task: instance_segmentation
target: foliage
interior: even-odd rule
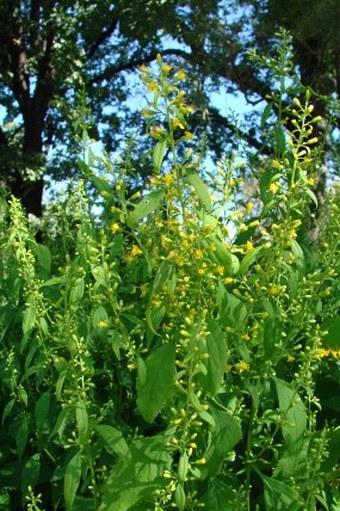
[[[312,86],[319,95],[313,99],[324,118],[327,103],[322,96],[338,95],[338,75],[337,0],[312,1],[307,9],[302,1],[287,4],[287,0],[211,0],[203,2],[196,0],[136,0],[132,3],[125,0],[68,1],[64,0],[0,0],[0,26],[2,37],[0,52],[0,103],[3,118],[0,129],[0,180],[16,197],[20,197],[27,212],[41,216],[43,190],[52,178],[59,180],[74,176],[77,172],[74,131],[77,135],[79,96],[85,88],[95,120],[89,131],[91,138],[100,139],[109,153],[120,149],[125,131],[140,135],[143,130],[142,122],[134,107],[142,94],[134,77],[138,66],[155,62],[157,52],[161,53],[169,64],[180,63],[190,78],[183,87],[199,107],[190,120],[194,134],[207,134],[211,151],[219,157],[228,149],[235,148],[236,134],[241,137],[244,143],[263,152],[270,151],[270,146],[264,146],[252,113],[242,123],[228,112],[220,111],[213,99],[217,90],[233,106],[232,94],[242,97],[248,105],[258,105],[271,91],[271,83],[247,57],[248,49],[271,50],[279,23],[292,31],[296,59],[295,64],[304,86]],[[140,176],[147,177],[151,171],[140,156],[145,147],[140,138],[134,165]]]
[[[155,172],[143,194],[129,195],[129,157],[117,162],[94,155],[89,147],[79,164],[84,178],[74,185],[66,200],[56,202],[44,245],[37,242],[17,198],[1,202],[1,351],[0,374],[2,419],[1,437],[0,497],[3,509],[133,511],[206,509],[210,511],[263,509],[336,510],[339,506],[339,366],[340,350],[338,332],[340,298],[339,279],[339,199],[338,192],[328,198],[324,221],[316,227],[315,242],[309,240],[310,203],[317,201],[312,191],[322,153],[313,136],[314,118],[309,89],[292,100],[281,78],[288,63],[275,62],[282,90],[270,97],[281,116],[277,125],[268,124],[274,156],[249,170],[256,185],[253,200],[235,207],[243,183],[237,169],[245,164],[234,155],[218,164],[216,174],[203,173],[201,154],[195,152],[187,119],[192,109],[180,87],[185,72],[173,68],[157,56],[158,72],[142,66],[141,75],[150,100],[143,112],[153,144],[152,164]],[[293,118],[292,130],[280,123],[289,111]],[[89,180],[97,191],[94,198],[87,193]],[[261,118],[267,126],[268,107]]]

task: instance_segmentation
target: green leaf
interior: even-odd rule
[[[35,422],[37,435],[39,438],[50,433],[49,428],[50,424],[49,423],[49,417],[51,402],[51,395],[49,390],[41,395],[36,403],[34,415],[35,417]]]
[[[103,490],[103,499],[98,511],[127,511],[140,502],[149,498],[157,488],[164,486],[166,482],[163,476],[164,470],[169,469],[171,462],[171,457],[166,446],[168,439],[161,436],[155,436],[151,438],[142,438],[130,446],[131,456],[114,466]]]
[[[73,303],[79,303],[83,297],[85,289],[84,277],[80,277],[82,278],[77,279],[73,285],[70,292],[70,302]]]
[[[154,351],[147,357],[145,361],[139,359],[138,364],[137,393],[137,406],[144,419],[148,422],[152,422],[159,413],[172,392],[174,383],[175,363],[175,340],[162,346]]]
[[[291,250],[293,254],[295,257],[295,262],[297,269],[303,273],[304,273],[306,265],[305,262],[305,257],[302,249],[298,242],[292,237],[290,237],[291,246]]]
[[[112,184],[109,183],[106,179],[92,175],[91,176],[91,180],[96,189],[101,193],[103,192],[110,193],[112,196],[114,192]]]
[[[160,265],[155,276],[152,286],[149,298],[149,302],[151,302],[154,295],[158,293],[166,282],[169,280],[172,275],[173,269],[174,267],[172,263],[166,260],[160,264]]]
[[[208,479],[208,487],[206,492],[201,501],[205,504],[205,509],[212,511],[216,511],[237,510],[238,499],[236,490],[233,491],[225,482],[217,478]]]
[[[110,319],[109,318],[108,314],[105,308],[101,305],[99,305],[92,313],[91,318],[93,327],[95,328],[97,327],[99,322],[102,321],[106,322]]]
[[[216,257],[219,263],[224,266],[227,273],[231,275],[235,275],[239,270],[239,266],[240,266],[238,258],[233,254],[230,253],[223,244],[222,242],[215,237],[213,237],[212,240],[216,248],[216,249],[213,253]]]
[[[307,415],[305,407],[297,392],[286,382],[276,377],[273,377],[275,384],[279,401],[279,406],[283,417],[281,429],[287,447],[296,444],[306,431],[307,423]]]
[[[261,257],[264,250],[264,246],[259,246],[257,247],[256,247],[251,251],[247,253],[241,261],[240,266],[239,272],[242,276],[243,275],[248,271],[249,267]]]
[[[211,211],[212,207],[210,195],[208,188],[206,185],[202,180],[197,174],[192,172],[188,172],[187,177],[189,184],[193,187],[197,194],[200,200],[208,213]]]
[[[273,474],[275,478],[281,478],[288,481],[291,477],[305,478],[308,471],[306,464],[308,460],[311,437],[301,437],[297,443],[289,445],[281,454],[275,470]]]
[[[222,328],[224,328],[227,326],[240,330],[245,322],[248,314],[247,308],[246,304],[237,297],[231,293],[227,292],[221,301],[219,308],[219,323]]]
[[[37,315],[36,314],[36,310],[34,307],[30,306],[25,309],[23,316],[23,318],[22,329],[24,334],[28,333],[29,332],[34,328],[36,320]]]
[[[88,423],[88,415],[86,407],[84,401],[80,400],[77,402],[76,409],[76,418],[77,426],[79,434],[79,437],[82,442],[86,442],[88,435],[89,424]]]
[[[34,454],[31,458],[27,459],[22,469],[21,476],[21,482],[20,487],[22,492],[26,492],[28,485],[35,487],[39,481],[40,477],[41,467],[42,467],[39,454]]]
[[[167,144],[166,140],[160,140],[156,145],[153,151],[153,162],[155,171],[158,172],[160,171],[161,165],[163,161],[167,146]]]
[[[140,220],[144,218],[158,207],[165,194],[165,189],[159,189],[151,192],[146,196],[138,203],[133,211],[128,215],[126,223],[130,228],[134,228]]]
[[[286,148],[286,141],[284,131],[281,125],[276,128],[275,135],[275,140],[276,146],[279,152],[279,154],[283,154]]]
[[[225,370],[227,359],[227,349],[225,335],[216,322],[209,318],[207,322],[209,333],[206,340],[206,347],[209,358],[204,363],[207,369],[207,374],[201,374],[199,378],[204,389],[212,395],[216,394],[220,388]]]
[[[64,495],[66,511],[71,511],[74,500],[80,483],[81,474],[82,458],[82,452],[80,449],[71,459],[68,464],[66,470],[64,480]]]
[[[335,318],[330,318],[325,321],[322,326],[322,330],[328,332],[323,338],[323,344],[324,346],[336,349],[340,349],[340,317],[333,317]]]
[[[32,243],[31,249],[37,260],[39,266],[42,272],[44,278],[48,278],[51,272],[52,262],[52,256],[50,251],[48,247],[39,243]]]
[[[211,408],[210,412],[214,419],[216,424],[215,428],[211,430],[210,444],[205,453],[204,456],[207,462],[201,469],[202,474],[205,478],[216,476],[219,472],[224,462],[226,457],[242,437],[242,433],[239,421],[226,411],[219,411]]]
[[[98,435],[104,442],[104,446],[108,453],[114,454],[123,459],[127,458],[129,455],[129,448],[121,432],[117,429],[111,426],[107,425],[98,425],[94,427],[94,428]]]
[[[18,457],[21,458],[25,450],[27,444],[28,438],[28,433],[29,429],[28,422],[26,415],[21,415],[18,421],[18,424],[16,424],[15,439],[17,449]]]
[[[303,502],[301,502],[299,495],[294,488],[280,481],[261,474],[264,485],[264,491],[266,511],[288,511],[304,511]]]
[[[263,128],[266,122],[266,121],[270,115],[271,112],[273,107],[273,103],[271,102],[269,103],[268,103],[264,109],[264,110],[261,117],[261,128]]]

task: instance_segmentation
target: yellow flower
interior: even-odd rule
[[[107,320],[101,320],[97,323],[97,327],[100,328],[107,328],[109,325]]]
[[[219,275],[223,276],[224,272],[224,266],[220,265],[217,265],[216,270]]]
[[[246,333],[242,335],[241,338],[246,341],[249,341],[250,339],[250,335],[247,333]]]
[[[148,91],[157,93],[159,89],[159,86],[157,82],[153,80],[150,81],[146,83]]]
[[[241,360],[241,361],[235,364],[235,367],[238,372],[241,373],[248,370],[249,368],[249,364],[244,361],[245,360]]]
[[[272,162],[272,166],[275,168],[279,169],[282,168],[282,164],[277,160],[273,160]]]
[[[248,240],[246,244],[246,248],[245,246],[246,252],[250,252],[250,251],[254,250],[254,247],[251,241]]]
[[[116,233],[120,228],[119,224],[117,222],[113,222],[110,227],[110,229],[112,233]]]
[[[313,186],[315,183],[315,178],[311,177],[309,179],[308,177],[307,183],[309,186]]]
[[[134,245],[131,250],[130,253],[131,256],[134,257],[138,255],[142,254],[142,251],[138,245]]]
[[[172,127],[175,128],[179,127],[180,128],[184,130],[185,128],[181,121],[176,117],[172,119]]]
[[[203,253],[201,249],[195,249],[193,252],[194,257],[197,259],[202,259],[203,255]]]
[[[173,181],[174,177],[173,174],[169,173],[165,175],[164,178],[163,178],[166,185],[166,186],[170,186]]]
[[[288,362],[293,362],[295,360],[294,356],[290,355],[286,355],[288,356],[286,358]]]
[[[274,285],[272,285],[269,289],[269,291],[268,289],[270,295],[277,295],[279,292],[279,287]]]
[[[279,190],[279,186],[275,183],[271,183],[269,186],[269,190],[274,194],[276,194]]]
[[[177,73],[175,78],[176,82],[178,79],[178,81],[183,80],[186,78],[186,75],[183,69],[180,69]]]
[[[254,208],[254,204],[252,202],[248,202],[246,206],[246,212],[249,214],[252,210]]]
[[[164,64],[162,67],[162,71],[167,75],[168,75],[172,68],[172,66],[167,64]]]
[[[227,285],[230,284],[232,284],[234,282],[234,278],[230,277],[227,277],[223,279],[223,283]]]

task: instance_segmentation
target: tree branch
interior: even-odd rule
[[[133,58],[127,62],[125,62],[111,66],[107,68],[101,73],[92,77],[89,81],[89,84],[92,85],[99,83],[104,80],[109,80],[113,77],[120,72],[132,70],[139,66],[143,64],[147,64],[155,60],[158,53],[161,53],[162,56],[169,55],[173,55],[178,56],[186,60],[190,60],[191,54],[179,49],[167,49],[159,52],[155,51],[145,56],[140,55],[137,57]]]
[[[211,109],[213,110],[209,110],[208,116],[210,121],[214,123],[224,127],[232,133],[233,135],[237,136],[248,143],[252,147],[260,151],[262,154],[269,155],[273,154],[269,147],[265,145],[260,142],[255,138],[248,133],[240,129],[226,118],[219,113],[216,109]]]
[[[113,19],[109,26],[105,28],[101,34],[97,39],[90,47],[86,53],[86,58],[88,59],[92,59],[92,58],[98,49],[114,32],[118,24],[118,19]]]

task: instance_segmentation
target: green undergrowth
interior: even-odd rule
[[[262,127],[272,147],[272,156],[242,162],[236,154],[226,158],[210,172],[202,172],[203,160],[187,123],[192,109],[179,85],[185,73],[171,68],[158,57],[158,72],[140,69],[150,100],[143,112],[154,145],[150,160],[150,179],[142,192],[131,192],[131,159],[127,156],[116,162],[92,154],[89,148],[80,162],[83,178],[73,185],[67,197],[50,204],[45,217],[44,243],[38,243],[19,202],[12,197],[1,202],[0,311],[1,339],[0,376],[1,399],[0,462],[0,508],[6,510],[129,511],[179,510],[236,511],[265,510],[269,511],[340,510],[339,461],[340,450],[339,405],[340,370],[339,199],[336,189],[329,193],[313,226],[309,220],[318,203],[314,192],[324,155],[313,132],[320,119],[314,117],[311,92],[286,85],[287,50],[282,43],[277,62],[272,67],[279,84],[262,115]],[[272,111],[278,112],[279,122],[270,121]]]

